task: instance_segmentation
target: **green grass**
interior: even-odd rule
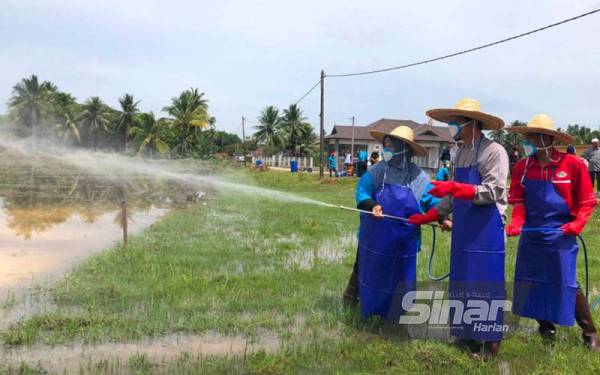
[[[497,373],[508,367],[512,373],[590,373],[600,371],[600,358],[581,347],[578,328],[561,328],[562,340],[554,347],[545,346],[538,337],[518,334],[504,341],[499,359],[490,363],[474,362],[458,349],[445,343],[419,340],[403,342],[378,335],[370,322],[361,322],[356,311],[341,306],[340,297],[350,273],[355,254],[355,244],[348,240],[355,234],[358,222],[357,214],[334,209],[239,194],[221,194],[210,197],[206,205],[199,204],[184,210],[174,211],[139,235],[132,238],[127,250],[119,246],[89,259],[53,287],[52,296],[57,307],[55,312],[30,317],[1,332],[5,347],[37,343],[54,344],[78,341],[90,342],[121,341],[181,332],[201,334],[211,332],[260,338],[265,331],[281,337],[281,349],[274,353],[259,352],[243,356],[199,357],[194,352],[170,363],[155,363],[142,356],[133,357],[125,366],[132,372],[202,373],[374,373]],[[227,177],[258,186],[273,188],[332,203],[353,206],[354,179],[341,179],[336,183],[320,183],[314,174],[265,173],[232,171]],[[599,260],[594,244],[600,240],[600,217],[596,214],[589,225],[586,235],[590,252],[590,280],[600,280]],[[439,235],[435,274],[442,274],[448,270],[449,234]],[[317,259],[306,268],[299,259],[324,247],[341,254],[343,260]],[[426,280],[426,263],[431,239],[429,230],[425,230],[423,249],[418,258],[419,280]],[[507,248],[507,280],[512,280],[517,241],[511,238]],[[113,365],[101,361],[87,370],[111,373]],[[40,369],[26,367],[3,370],[9,372],[34,373]],[[583,282],[583,269],[581,261],[579,271]]]

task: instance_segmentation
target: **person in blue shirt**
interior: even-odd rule
[[[368,152],[360,147],[359,146],[358,153],[358,169],[357,167],[358,173],[358,177],[360,177],[366,172],[367,168]]]
[[[328,160],[329,176],[332,177],[332,173],[336,176],[334,177],[338,177],[337,168],[337,160],[335,151],[334,151],[329,155]]]
[[[448,166],[449,162],[443,161],[442,164],[438,170],[436,174],[435,179],[437,181],[447,181],[450,179],[449,176],[449,170]]]
[[[352,305],[360,301],[362,317],[378,315],[386,319],[394,320],[403,313],[398,303],[391,304],[396,295],[415,289],[416,279],[416,257],[420,244],[420,229],[407,222],[385,218],[383,214],[407,218],[414,213],[426,212],[438,203],[438,199],[427,193],[433,187],[427,174],[411,161],[412,156],[422,156],[427,154],[427,150],[415,142],[413,129],[401,125],[390,132],[370,131],[371,136],[383,143],[382,160],[366,172],[360,179],[356,187],[356,198],[357,208],[371,213],[361,213],[360,219],[358,251],[353,271],[343,296],[344,302]]]

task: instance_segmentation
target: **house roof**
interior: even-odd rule
[[[376,130],[389,132],[399,126],[403,125],[412,128],[415,133],[415,141],[422,141],[447,142],[454,142],[447,127],[435,126],[417,123],[411,120],[380,119],[366,126],[354,125],[354,140],[376,141],[369,135],[369,131]],[[325,137],[325,139],[338,140],[342,139],[347,140],[352,139],[352,125],[335,125],[331,133]]]

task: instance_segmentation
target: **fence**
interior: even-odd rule
[[[279,155],[274,155],[272,156],[256,157],[252,157],[252,164],[255,164],[257,160],[261,160],[265,166],[273,167],[290,168],[290,164],[292,160],[297,160],[299,169],[306,168],[313,168],[313,157],[294,157]]]

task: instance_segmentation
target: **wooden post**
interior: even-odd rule
[[[244,161],[245,159],[246,154],[245,139],[245,118],[246,117],[242,116],[242,151],[244,155]],[[245,165],[245,160],[244,163]]]
[[[122,200],[121,203],[121,216],[123,235],[123,243],[125,248],[127,247],[128,243],[128,225],[127,208],[127,204],[126,200]]]
[[[320,164],[319,177],[321,180],[324,176],[324,154],[323,156],[324,148],[324,81],[325,75],[324,70],[322,70],[320,80],[320,140],[319,144],[320,158]]]

